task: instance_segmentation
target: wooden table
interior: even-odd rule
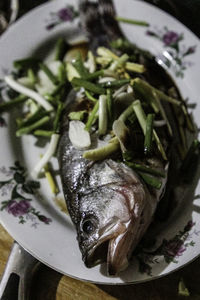
[[[31,300],[99,300],[97,299],[108,300],[116,299],[125,300],[162,300],[191,299],[200,300],[200,257],[189,265],[174,273],[163,278],[140,284],[120,286],[96,285],[76,280],[66,276],[64,276],[42,264],[41,265],[32,283],[31,294]],[[0,275],[2,274],[11,248],[13,240],[0,224]],[[184,297],[178,296],[178,283],[181,277],[184,279],[185,284],[190,291],[191,295],[190,297]]]

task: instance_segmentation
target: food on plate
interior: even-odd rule
[[[195,138],[195,127],[190,116],[187,111],[187,107],[174,83],[149,53],[139,49],[124,39],[116,24],[113,29],[113,24],[108,17],[109,10],[107,1],[100,1],[101,23],[97,29],[98,11],[96,5],[87,3],[83,10],[84,23],[89,33],[93,54],[90,50],[85,62],[78,56],[68,67],[68,75],[72,85],[77,92],[70,97],[77,99],[69,104],[64,114],[64,119],[58,155],[63,189],[69,212],[76,227],[78,240],[83,259],[87,267],[91,267],[103,262],[107,263],[108,274],[115,275],[127,268],[131,255],[152,221],[159,202],[167,202],[165,189],[168,181],[169,171],[178,177],[188,163],[185,161],[192,159],[187,154],[188,148],[186,137],[190,132],[190,137]],[[110,47],[99,46],[99,40],[94,38],[93,30],[97,30],[103,44]],[[199,151],[199,142],[194,140],[189,152]],[[117,40],[108,43],[109,33],[112,38],[121,35]],[[104,28],[107,35],[100,34],[100,25]],[[167,186],[168,193],[173,186]],[[104,8],[106,16],[101,13]]]
[[[81,18],[89,38],[87,53],[86,43],[70,46],[62,37],[57,41],[53,57],[48,61],[32,57],[14,61],[15,72],[5,77],[6,89],[10,86],[9,92],[16,93],[12,100],[0,104],[0,112],[9,110],[17,105],[22,105],[22,114],[17,119],[17,128],[16,135],[32,134],[37,137],[49,138],[49,145],[46,151],[34,168],[32,174],[35,178],[42,173],[53,155],[57,154],[63,190],[70,216],[76,227],[78,240],[83,259],[88,268],[106,261],[109,275],[115,275],[127,268],[132,254],[153,220],[156,212],[160,220],[168,218],[172,192],[175,184],[188,183],[199,155],[199,142],[196,138],[196,127],[187,109],[187,105],[171,78],[158,64],[155,59],[149,52],[139,48],[125,39],[114,17],[112,2],[100,0],[98,4],[82,1],[81,8]],[[52,191],[57,191],[53,177],[48,176]]]

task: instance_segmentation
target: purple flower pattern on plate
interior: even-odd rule
[[[72,5],[67,5],[66,7],[62,8],[56,12],[52,12],[50,15],[50,19],[47,22],[49,23],[46,25],[46,29],[48,30],[51,30],[56,27],[56,26],[65,22],[71,22],[76,18],[80,15],[79,14]]]
[[[163,30],[159,30],[157,29],[153,30],[151,29],[146,31],[147,35],[158,39],[162,41],[163,45],[166,49],[167,50],[163,52],[161,59],[165,64],[167,67],[172,69],[175,73],[176,77],[180,77],[183,78],[184,76],[184,71],[193,64],[185,58],[187,56],[195,53],[196,49],[195,45],[189,47],[183,44],[182,42],[184,39],[184,34],[182,33],[178,33],[172,30],[170,30],[166,27],[165,26]]]
[[[28,213],[29,210],[31,206],[29,201],[27,200],[22,200],[18,202],[16,201],[10,201],[7,206],[7,208],[6,208],[8,212],[9,213],[16,217],[21,216]]]
[[[195,244],[191,237],[194,235],[199,235],[200,233],[200,232],[196,232],[195,229],[191,234],[191,231],[195,224],[193,221],[189,220],[183,230],[181,230],[172,238],[170,240],[164,239],[159,247],[152,251],[148,251],[148,248],[143,249],[141,245],[140,247],[137,254],[136,255],[139,265],[139,270],[141,273],[145,273],[151,276],[152,269],[152,265],[155,264],[159,263],[159,258],[163,257],[165,262],[168,263],[178,263],[178,258],[183,255],[183,254],[187,249],[187,248],[191,246],[193,247]]]
[[[31,181],[26,178],[25,173],[25,169],[16,161],[15,165],[8,170],[4,167],[0,167],[0,173],[7,177],[10,176],[10,179],[4,181],[0,181],[0,188],[1,196],[9,198],[8,200],[1,201],[0,211],[5,210],[9,214],[19,219],[19,223],[23,224],[28,221],[31,221],[32,227],[36,227],[41,222],[45,224],[49,224],[52,220],[42,214],[33,207],[32,203],[32,199],[31,195],[34,195],[36,191],[40,186],[39,182],[35,181]]]

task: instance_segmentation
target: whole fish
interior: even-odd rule
[[[69,212],[72,220],[76,228],[79,245],[84,263],[87,267],[91,267],[106,261],[109,275],[115,275],[127,268],[131,256],[134,250],[144,235],[152,220],[159,202],[163,196],[165,190],[170,159],[173,157],[173,139],[169,137],[163,138],[168,159],[164,161],[159,155],[148,160],[149,165],[152,165],[156,169],[166,174],[165,178],[160,178],[161,183],[161,187],[157,189],[148,186],[138,174],[132,168],[112,157],[98,161],[93,161],[83,158],[83,151],[75,148],[72,144],[69,137],[69,120],[66,113],[63,119],[63,126],[58,155],[63,190]],[[85,27],[90,34],[91,48],[95,50],[97,46],[107,44],[111,36],[118,37],[123,35],[113,17],[114,12],[113,6],[111,1],[99,1],[99,4],[86,1],[82,1],[81,8],[81,13],[84,19]],[[150,57],[149,70],[146,74],[146,78],[149,78],[155,82],[164,85],[168,90],[168,87],[175,86],[166,73],[160,67],[155,64],[153,69],[157,68],[152,76],[151,68],[152,66],[152,60]],[[172,131],[177,131],[175,123],[172,116],[171,109],[167,103],[165,107],[169,117]],[[77,103],[73,102],[67,108],[68,112],[73,110]],[[146,160],[148,158],[140,158],[139,161]]]

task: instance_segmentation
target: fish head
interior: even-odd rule
[[[79,209],[80,213],[80,220],[77,225],[79,246],[82,253],[83,259],[87,267],[92,267],[103,262],[107,262],[107,267],[109,275],[115,275],[126,268],[131,254],[135,246],[138,242],[143,232],[149,224],[152,216],[152,210],[150,196],[144,185],[133,171],[125,166],[120,170],[119,165],[115,171],[112,166],[109,171],[110,181],[107,181],[104,185],[100,179],[94,187],[79,195],[80,205]]]

